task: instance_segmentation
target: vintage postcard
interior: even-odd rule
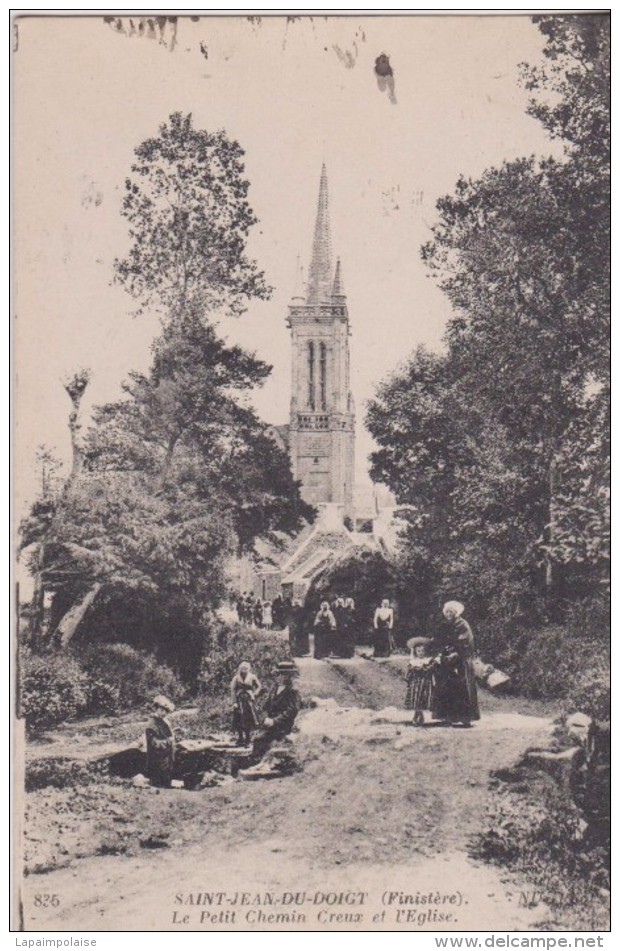
[[[609,926],[609,14],[176,15],[139,14],[18,15],[13,20],[16,471],[14,930],[30,931],[214,931],[605,932]]]

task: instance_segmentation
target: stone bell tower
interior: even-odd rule
[[[302,496],[311,504],[321,507],[328,503],[339,510],[343,519],[353,515],[354,442],[355,412],[350,387],[349,349],[348,340],[350,333],[347,305],[343,287],[340,259],[333,268],[331,247],[327,175],[324,164],[322,168],[311,261],[305,293],[292,298],[287,323],[292,335],[292,394],[289,433],[291,462],[294,476],[302,482]]]

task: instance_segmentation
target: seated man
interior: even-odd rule
[[[153,716],[146,728],[146,774],[152,785],[167,787],[172,782],[175,763],[175,737],[168,717],[175,709],[174,703],[165,696],[161,695],[154,698],[151,705]]]
[[[265,706],[266,717],[263,722],[262,729],[254,736],[253,749],[254,758],[262,758],[274,741],[284,738],[292,731],[296,717],[301,708],[301,697],[293,682],[293,678],[298,675],[297,666],[291,661],[285,661],[278,664],[276,668],[277,683],[270,691]]]

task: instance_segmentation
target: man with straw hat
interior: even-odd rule
[[[253,749],[254,756],[263,757],[272,743],[285,737],[292,731],[297,715],[301,708],[301,697],[294,683],[294,678],[300,673],[293,661],[284,661],[277,664],[275,671],[277,682],[272,688],[267,698],[265,706],[266,715],[261,730],[254,738]]]

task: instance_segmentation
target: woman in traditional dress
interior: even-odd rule
[[[339,640],[341,652],[343,657],[350,658],[354,657],[355,653],[356,630],[355,625],[355,604],[354,599],[347,596],[344,600],[341,625],[342,629]]]
[[[429,655],[428,651],[430,643],[430,638],[420,637],[414,637],[406,642],[411,651],[406,677],[407,687],[405,702],[405,708],[414,711],[413,723],[416,727],[424,724],[424,711],[432,709],[433,703],[434,673],[435,659]]]
[[[274,629],[280,630],[285,626],[284,611],[284,605],[283,600],[280,594],[277,594],[273,601],[271,606],[272,610],[272,620]]]
[[[345,615],[344,598],[340,594],[332,603],[331,610],[335,620],[336,628],[332,641],[332,652],[335,656],[340,657],[344,656],[342,652],[342,645],[343,635],[346,623]]]
[[[433,713],[435,718],[447,721],[454,726],[471,727],[472,721],[480,719],[475,676],[473,662],[475,650],[473,633],[467,621],[462,617],[464,606],[456,601],[450,601],[443,606],[443,614],[446,621],[439,658]]]
[[[321,659],[328,656],[331,651],[334,632],[336,628],[336,621],[334,616],[327,601],[323,601],[317,614],[314,621],[314,655],[315,659]]]
[[[262,608],[262,627],[266,630],[272,630],[273,621],[272,606],[270,601],[264,600]]]
[[[168,787],[172,781],[175,762],[175,738],[168,717],[175,709],[174,703],[162,694],[152,700],[152,717],[146,728],[146,773],[153,786]]]
[[[300,601],[295,598],[288,613],[288,626],[290,650],[293,657],[306,656],[309,652],[309,636],[305,626],[304,610]]]
[[[233,728],[237,734],[239,746],[244,746],[250,744],[252,732],[259,726],[255,705],[256,699],[261,689],[260,681],[251,669],[251,665],[247,662],[242,662],[230,684],[231,700],[233,707]]]
[[[375,638],[374,657],[389,657],[392,649],[392,631],[394,623],[394,613],[391,607],[388,599],[383,599],[380,606],[376,609],[374,614],[373,625],[375,633]]]

